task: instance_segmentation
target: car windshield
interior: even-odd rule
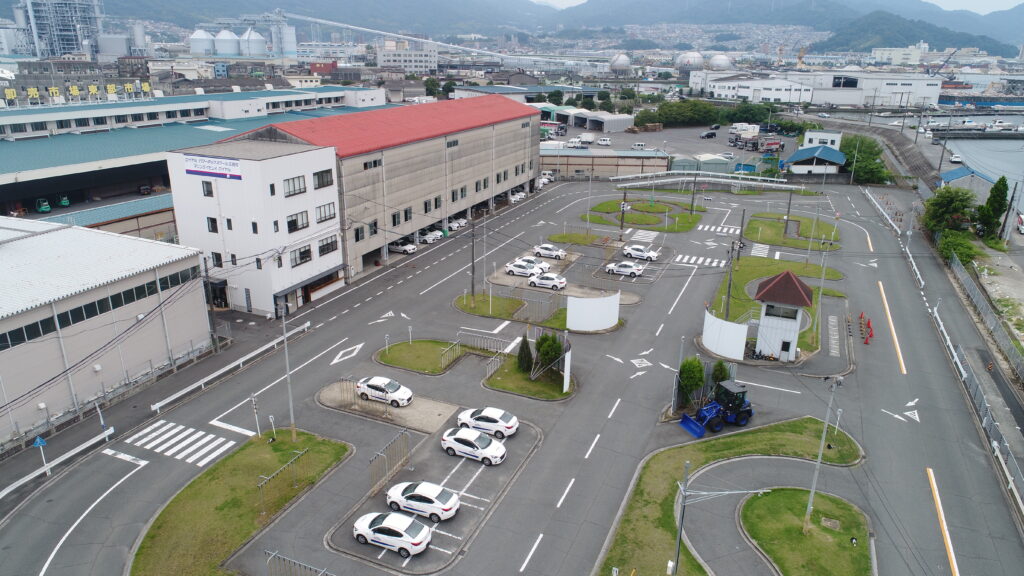
[[[499,417],[499,419],[503,422],[507,423],[511,421],[513,417],[510,413],[506,412],[502,412],[502,413]]]
[[[397,392],[400,388],[400,384],[390,379],[387,383],[383,384],[383,388],[388,392],[391,393]]]
[[[479,417],[483,412],[483,409],[477,409],[471,413],[471,417],[475,419]]]
[[[484,449],[488,447],[491,443],[491,438],[485,435],[480,434],[475,443],[480,447],[478,448]]]
[[[413,493],[417,490],[420,485],[419,481],[409,484],[402,492],[402,496],[407,496]]]
[[[450,502],[455,495],[455,493],[448,489],[442,488],[436,498],[437,502],[446,503]]]
[[[387,514],[379,514],[372,519],[369,525],[370,529],[376,528],[382,524],[386,518]]]

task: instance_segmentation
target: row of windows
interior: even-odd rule
[[[283,180],[283,186],[284,196],[289,197],[307,192],[306,191],[305,177],[301,175],[296,177]]]
[[[383,162],[382,159],[374,159],[376,160],[368,161],[363,163],[363,169],[366,170],[381,167]]]
[[[56,331],[58,326],[62,329],[153,295],[191,280],[199,278],[199,267],[196,266],[162,277],[157,281],[151,281],[84,305],[76,307],[41,320],[4,333],[0,333],[0,350],[4,350],[51,333]]]
[[[355,227],[354,232],[354,238],[356,242],[362,241],[367,237],[367,228],[369,232],[369,236],[375,236],[379,231],[378,221],[375,219],[368,223],[369,224],[365,227],[361,225]],[[393,219],[394,221],[394,214]]]
[[[160,121],[160,112],[149,112],[144,114],[138,113],[128,115],[102,116],[90,118],[62,119],[54,121],[55,129],[62,130],[76,128],[86,128],[92,126],[103,126],[148,121]],[[6,125],[0,125],[0,134],[4,134],[8,131],[13,134],[48,131],[48,122],[33,122],[28,124],[21,123]],[[165,119],[173,119],[189,117],[205,117],[208,111],[202,108],[192,109],[172,110],[165,113]]]
[[[456,147],[459,145],[459,141],[456,139],[452,139],[454,140],[448,140],[446,143],[446,148],[451,148]]]

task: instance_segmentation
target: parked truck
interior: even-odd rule
[[[595,134],[591,133],[583,133],[579,135],[579,139],[585,144],[590,145],[594,143],[596,138]]]
[[[544,149],[565,149],[569,147],[565,141],[551,140],[549,141],[539,142],[539,148],[543,150]]]

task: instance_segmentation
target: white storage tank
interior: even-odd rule
[[[214,36],[205,30],[201,29],[197,29],[190,37],[189,41],[190,49],[190,54],[197,55],[205,55],[203,56],[213,55],[215,51],[215,41]]]
[[[265,37],[250,27],[239,37],[240,49],[240,56],[247,57],[262,58],[266,56],[267,50],[267,43]]]
[[[679,55],[675,62],[676,69],[681,72],[686,71],[699,70],[703,68],[704,62],[704,57],[698,52],[692,51]]]
[[[712,70],[721,71],[730,69],[732,66],[732,62],[729,57],[723,54],[712,56],[708,63],[708,67]]]
[[[240,42],[238,36],[230,30],[224,29],[217,34],[214,41],[216,55],[221,56],[240,56]]]
[[[631,67],[631,60],[628,55],[624,53],[619,53],[610,60],[609,66],[612,72],[617,73],[622,73],[629,72]]]

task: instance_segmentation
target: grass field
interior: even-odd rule
[[[650,214],[631,212],[626,212],[624,219],[625,223],[630,224],[644,226],[655,226],[663,223],[664,219],[660,216]]]
[[[498,370],[484,383],[488,386],[495,389],[518,393],[527,396],[545,400],[552,400],[564,398],[570,394],[562,394],[563,376],[555,370],[549,370],[535,381],[531,381],[528,374],[521,373],[518,369],[516,355],[509,355]]]
[[[548,241],[553,243],[564,244],[589,245],[597,240],[599,236],[594,234],[572,233],[566,233],[564,234],[553,234],[548,237]]]
[[[871,570],[867,525],[864,515],[849,503],[828,494],[816,493],[809,532],[805,535],[802,529],[809,491],[797,489],[776,489],[767,494],[751,497],[743,506],[741,515],[743,527],[764,552],[770,557],[786,576],[829,574],[831,576],[870,576]],[[823,525],[822,518],[838,521],[838,528]],[[850,538],[856,538],[859,546],[852,546]]]
[[[617,226],[618,222],[607,218],[599,214],[582,214],[581,219],[586,222],[593,224],[607,225],[612,226]]]
[[[540,325],[560,330],[566,330],[567,314],[567,308],[560,308],[543,322]]]
[[[132,576],[159,576],[228,575],[217,566],[240,546],[304,489],[319,480],[326,471],[343,459],[348,449],[346,445],[299,431],[297,443],[291,443],[288,431],[280,430],[276,442],[268,444],[265,439],[255,437],[234,452],[214,464],[185,487],[162,511],[146,534],[135,556],[131,572]],[[265,514],[261,514],[260,498],[256,486],[260,475],[270,475],[294,456],[293,451],[309,448],[309,452],[302,456],[298,486],[293,488],[291,481],[275,482],[280,488],[268,493]]]
[[[443,350],[451,346],[451,342],[432,340],[413,340],[411,344],[406,340],[391,344],[386,350],[382,349],[378,355],[378,361],[384,364],[431,374],[438,374],[442,372],[440,361],[440,355]]]
[[[753,241],[776,246],[784,246],[804,250],[810,249],[814,251],[839,249],[839,233],[836,227],[830,222],[820,219],[815,223],[813,218],[798,216],[790,216],[790,220],[800,221],[799,232],[800,239],[784,236],[784,219],[782,214],[755,214],[748,222],[744,237]],[[823,244],[821,238],[826,239]]]
[[[631,209],[638,212],[653,213],[666,213],[672,211],[672,207],[664,203],[656,202],[652,203],[649,201],[635,201],[630,203]]]
[[[489,297],[486,293],[476,295],[474,307],[473,300],[469,295],[456,297],[455,304],[458,309],[468,313],[505,319],[511,319],[513,314],[524,304],[522,300],[498,296],[493,296]]]
[[[683,477],[684,462],[691,461],[691,473],[714,461],[746,455],[777,455],[811,459],[816,458],[823,424],[820,420],[807,417],[726,436],[720,436],[659,452],[646,462],[631,493],[611,546],[603,561],[600,574],[610,574],[612,567],[617,567],[620,574],[629,574],[635,568],[640,575],[664,574],[666,563],[675,554],[676,526],[674,503],[678,483]],[[859,458],[858,448],[849,436],[840,431],[831,442],[834,448],[825,452],[824,461],[836,464],[851,464]],[[684,546],[679,573],[692,576],[706,573]],[[680,429],[680,442],[690,438]]]

